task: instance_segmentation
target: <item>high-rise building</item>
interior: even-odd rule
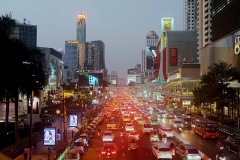
[[[202,39],[199,39],[199,46],[200,50],[199,52],[200,56],[201,70],[201,75],[205,74],[209,71],[208,67],[215,63],[217,63],[220,61],[228,62],[239,70],[240,70],[240,66],[239,64],[240,60],[239,53],[235,53],[235,48],[239,46],[240,24],[239,20],[240,16],[238,9],[240,6],[239,0],[207,0],[203,1],[199,0],[198,2],[199,8],[198,6],[199,12],[199,20],[203,20],[202,23],[199,23],[199,34],[198,36]],[[202,19],[201,16],[204,18]]]
[[[211,32],[212,34],[212,27],[211,29],[212,23],[211,12],[211,1],[213,0],[198,0],[197,3],[197,32],[198,36],[197,39],[198,43],[198,47],[197,49],[198,51],[200,50],[209,44],[213,43],[212,42],[212,37]],[[201,60],[201,55],[199,51],[198,53],[199,57],[199,63]]]
[[[77,78],[76,76],[75,78],[76,72],[77,70],[78,72],[78,57],[77,53],[78,47],[79,42],[75,40],[67,40],[69,41],[65,41],[65,54],[63,56],[64,65],[65,65],[67,69],[65,70],[67,73],[65,78],[63,78],[71,81]]]
[[[105,70],[105,47],[104,42],[100,40],[98,40],[94,41],[86,42],[85,49],[85,55],[84,70],[87,71],[94,71]]]
[[[184,3],[184,30],[196,30],[197,24],[197,0],[185,0]]]
[[[12,36],[18,39],[28,48],[36,48],[37,46],[37,26],[35,25],[27,24],[26,25],[25,20],[24,18],[24,22],[23,24],[19,23],[16,24],[16,27],[14,32]]]
[[[79,41],[81,43],[85,43],[86,41],[86,27],[85,16],[83,14],[79,14],[77,18],[77,41]]]

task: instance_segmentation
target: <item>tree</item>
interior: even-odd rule
[[[15,123],[17,126],[18,120],[18,95],[19,91],[23,91],[29,92],[29,90],[38,87],[44,87],[47,83],[48,76],[47,71],[45,68],[46,64],[45,64],[45,57],[43,53],[38,49],[29,49],[21,42],[17,39],[12,36],[12,32],[13,33],[16,26],[16,21],[10,18],[12,17],[7,15],[0,17],[0,48],[3,55],[4,53],[4,58],[0,64],[0,73],[5,76],[0,79],[0,96],[6,97],[6,103],[5,126],[5,133],[7,130],[9,111],[9,101],[12,96],[15,100]],[[16,141],[18,140],[17,135],[17,127],[15,127],[16,131]]]
[[[221,122],[225,121],[224,120],[224,108],[225,106],[229,106],[230,104],[236,96],[235,91],[234,89],[229,87],[230,82],[236,81],[236,80],[240,81],[240,72],[230,64],[226,62],[220,61],[217,63],[215,63],[208,67],[209,71],[201,77],[201,95],[205,98],[202,100],[209,102],[216,102],[217,106],[218,107],[216,108],[220,110],[221,118]]]

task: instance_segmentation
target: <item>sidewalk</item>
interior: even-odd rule
[[[48,150],[49,146],[45,146],[43,145],[43,141],[41,141],[37,143],[37,147],[35,149],[33,146],[32,153],[32,160],[55,160],[57,156],[57,155],[56,151],[55,146],[50,146],[50,154],[49,156],[49,152]],[[52,127],[56,127],[56,129],[58,128],[62,128],[61,125],[62,125],[61,120],[62,122],[62,118],[58,117],[57,117],[52,124]],[[71,142],[72,136],[68,131],[67,136],[67,140]]]

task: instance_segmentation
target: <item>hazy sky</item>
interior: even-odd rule
[[[105,63],[109,73],[116,71],[121,78],[126,78],[128,68],[134,68],[137,63],[141,64],[141,54],[146,46],[146,36],[149,31],[154,30],[160,37],[161,31],[160,25],[161,23],[161,18],[168,17],[173,17],[175,25],[174,26],[175,30],[183,30],[183,0],[0,0],[0,14],[3,15],[10,12],[12,13],[12,18],[22,22],[25,17],[28,24],[37,25],[37,47],[47,47],[57,49],[61,48],[65,50],[64,40],[76,40],[76,25],[77,15],[81,13],[81,9],[82,7],[82,12],[86,17],[86,32],[87,41],[102,40],[105,45]]]

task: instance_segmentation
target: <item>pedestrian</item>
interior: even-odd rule
[[[26,146],[24,149],[23,155],[24,153],[24,160],[27,160],[28,156],[28,148]]]

